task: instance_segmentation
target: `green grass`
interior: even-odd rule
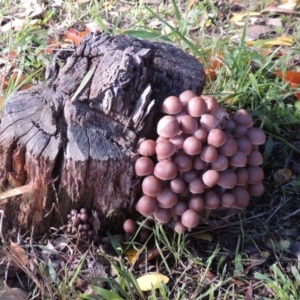
[[[300,106],[293,95],[297,92],[273,73],[277,70],[286,70],[290,60],[299,53],[299,27],[296,17],[281,16],[296,43],[284,57],[278,56],[283,47],[274,48],[269,56],[263,58],[255,48],[247,46],[243,39],[237,45],[229,38],[236,32],[236,28],[229,20],[228,14],[229,4],[224,4],[225,16],[220,17],[220,9],[210,0],[199,1],[190,9],[188,5],[174,0],[166,4],[147,6],[141,1],[129,2],[91,0],[84,4],[66,0],[61,7],[50,6],[54,1],[44,3],[46,10],[33,28],[26,20],[22,31],[9,31],[0,35],[0,57],[9,60],[18,74],[16,80],[8,72],[8,86],[4,88],[3,77],[0,83],[0,97],[7,101],[11,95],[25,84],[43,82],[45,69],[52,59],[53,54],[46,54],[40,51],[46,49],[48,40],[53,39],[59,40],[60,33],[57,24],[65,30],[76,22],[87,22],[94,21],[106,32],[112,34],[128,34],[135,37],[151,39],[172,43],[197,57],[207,69],[216,55],[222,62],[216,78],[208,78],[204,93],[215,96],[231,113],[241,107],[249,109],[255,120],[255,126],[261,126],[267,133],[267,142],[263,149],[266,191],[263,197],[252,199],[249,209],[233,216],[229,222],[214,230],[204,225],[191,234],[183,235],[174,234],[167,226],[155,225],[151,230],[149,238],[144,243],[139,240],[139,232],[142,228],[142,218],[139,223],[140,227],[136,234],[127,238],[126,242],[120,244],[113,235],[109,235],[115,252],[114,258],[93,246],[84,254],[76,252],[76,256],[81,257],[75,268],[71,263],[59,268],[50,260],[38,259],[33,253],[41,253],[41,249],[30,252],[31,268],[18,265],[23,275],[18,279],[23,289],[31,292],[31,299],[132,299],[174,299],[178,300],[191,299],[244,299],[251,280],[253,285],[253,295],[259,299],[300,299],[299,255],[294,249],[298,242],[299,224],[296,212],[299,208],[299,146],[296,142],[299,134]],[[77,279],[84,279],[83,271],[91,254],[108,262],[114,275],[109,278],[89,276],[87,281],[93,293],[74,287]],[[169,277],[171,281],[150,292],[142,292],[135,279],[147,272],[159,272]],[[158,253],[156,258],[138,266],[129,264],[125,251],[131,248],[141,249],[145,255],[154,248]],[[294,168],[292,180],[285,184],[280,184],[274,180],[275,171],[282,168]],[[3,7],[0,12],[0,24],[18,6],[12,1],[3,0]],[[16,58],[8,59],[9,54],[13,51],[17,54]],[[257,8],[267,4],[257,0]],[[21,75],[26,75],[26,81],[20,82]],[[254,257],[261,257],[256,266]],[[77,245],[71,244],[71,249],[77,250]],[[213,240],[204,239],[207,233]],[[130,9],[121,11],[127,4]],[[6,256],[10,255],[6,248]],[[245,25],[244,38],[247,29]]]

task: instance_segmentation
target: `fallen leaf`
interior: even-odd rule
[[[294,39],[292,37],[284,36],[280,36],[282,37],[278,37],[274,40],[272,40],[264,42],[263,46],[292,46],[294,43]]]
[[[139,257],[136,263],[137,267],[138,266],[146,261],[150,261],[156,257],[160,255],[160,253],[157,248],[153,248],[149,250],[148,249],[147,253],[142,253]],[[162,249],[162,252],[166,252],[168,250],[166,249]]]
[[[257,25],[253,25],[255,26],[250,26],[247,30],[245,40],[247,42],[257,40],[260,36],[270,32],[272,32],[276,30],[267,26]],[[241,38],[243,35],[243,31],[245,30],[242,28],[238,30],[238,33],[231,37],[232,40],[238,42],[240,42]]]
[[[198,0],[189,0],[188,3],[188,7],[190,11],[194,6],[195,4],[196,3],[198,2]]]
[[[250,259],[250,266],[245,269],[244,272],[244,273],[248,273],[253,267],[263,264],[267,259],[269,257],[269,253],[267,252],[263,252],[261,253],[255,253],[251,254]]]
[[[297,85],[300,84],[300,73],[291,70],[287,70],[286,72],[279,71],[275,72],[275,74],[287,82],[292,83]]]
[[[278,182],[282,184],[290,180],[292,176],[292,171],[289,169],[279,169],[281,170],[277,170],[274,175],[274,179]]]
[[[292,14],[295,12],[292,9],[282,8],[274,6],[269,6],[265,8],[259,13],[273,13],[271,12],[278,13],[288,14]]]
[[[244,300],[254,300],[253,296],[253,292],[252,281],[250,280],[249,284]]]
[[[141,249],[132,248],[128,249],[125,253],[127,258],[131,265],[135,264],[135,263],[139,257],[140,253],[141,253]]]
[[[234,22],[236,24],[241,26],[245,25],[245,21],[241,22],[245,17],[254,16],[260,16],[261,14],[257,12],[249,12],[245,13],[233,13],[233,17],[230,18],[230,22]]]
[[[137,282],[139,286],[142,291],[150,291],[159,287],[161,283],[165,283],[166,285],[169,281],[169,278],[166,276],[162,274],[156,273],[158,274],[147,274],[137,278]]]
[[[71,28],[72,29],[69,29],[65,36],[66,39],[73,41],[76,46],[78,46],[79,45],[82,38],[82,37],[75,29]]]
[[[27,265],[28,263],[28,257],[25,250],[17,244],[13,242],[11,242],[10,245],[10,250],[13,256],[14,260],[14,261],[18,263],[20,267],[23,267]]]

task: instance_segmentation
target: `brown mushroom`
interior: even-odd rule
[[[191,156],[190,156],[183,152],[180,152],[175,159],[174,162],[176,164],[178,171],[182,172],[186,172],[190,170],[191,170],[193,164]]]
[[[243,186],[246,184],[247,184],[248,180],[248,173],[246,169],[244,168],[237,168],[235,171],[235,172],[237,179],[236,185]]]
[[[198,126],[197,122],[192,116],[188,115],[185,115],[181,117],[180,122],[180,128],[183,133],[191,134],[195,132],[198,128]]]
[[[234,195],[236,202],[235,200],[234,208],[237,208],[242,209],[248,206],[250,201],[250,197],[248,192],[242,187],[241,186],[237,186],[230,190],[230,192]]]
[[[249,128],[246,136],[252,144],[256,145],[260,145],[265,143],[266,142],[266,138],[265,134],[262,129],[258,128],[250,127],[252,128]]]
[[[136,210],[142,214],[143,215],[152,215],[156,210],[158,206],[157,203],[156,199],[154,197],[150,197],[146,195],[143,195],[139,200],[136,205]]]
[[[216,192],[209,190],[204,196],[204,205],[205,209],[209,210],[217,209],[220,205],[220,199]]]
[[[151,156],[155,154],[155,150],[156,144],[154,140],[148,139],[146,140],[144,140],[139,146],[139,150],[138,150],[141,155],[146,156]]]
[[[179,135],[173,137],[168,140],[173,143],[175,146],[176,150],[178,150],[182,148],[183,146],[184,140],[185,140],[184,136],[179,134]]]
[[[234,120],[236,124],[241,125],[247,126],[245,127],[247,128],[253,126],[253,120],[251,115],[244,109],[239,109],[232,115],[232,119]]]
[[[154,164],[152,160],[148,157],[145,156],[143,157],[138,158],[135,164],[135,173],[139,176],[146,176],[153,173],[154,169]]]
[[[205,100],[200,97],[193,97],[193,98],[189,100],[186,106],[187,112],[193,117],[199,117],[202,115],[207,113],[207,105]]]
[[[247,157],[243,151],[238,150],[235,154],[229,157],[229,163],[231,166],[238,167],[245,167],[247,163]]]
[[[167,159],[165,159],[163,160],[158,162],[155,166],[154,171],[154,175],[158,178],[164,180],[169,180],[174,179],[177,175],[177,168],[175,163]]]
[[[237,149],[242,151],[246,154],[244,155],[249,155],[252,149],[252,145],[249,140],[245,137],[238,137],[240,138],[235,138],[235,140],[237,144]]]
[[[202,150],[200,156],[201,159],[206,162],[212,162],[216,161],[217,157],[218,157],[218,153],[215,147],[208,145],[209,146],[205,146]]]
[[[183,180],[184,179],[178,178],[176,178],[170,181],[170,188],[173,192],[178,193],[178,194],[183,192],[185,188],[185,184]]]
[[[221,205],[226,208],[232,208],[234,206],[235,202],[235,196],[231,193],[225,192],[227,193],[222,194],[221,197]]]
[[[181,112],[183,108],[183,105],[179,98],[175,96],[170,96],[165,99],[162,104],[162,109],[164,113],[168,114],[173,115],[177,114]]]
[[[162,190],[157,196],[158,205],[163,208],[172,208],[178,202],[178,198],[176,193],[173,192],[170,188],[166,187],[162,189]]]
[[[200,156],[195,156],[193,160],[193,168],[197,170],[200,170],[205,168],[207,163],[200,158]]]
[[[160,223],[168,223],[170,220],[172,216],[172,211],[170,209],[166,209],[164,208],[158,207],[154,214],[153,215],[156,220]]]
[[[186,105],[188,101],[197,96],[194,92],[190,90],[185,90],[187,91],[182,92],[179,96],[180,101],[182,102],[184,106]]]
[[[205,185],[209,187],[211,187],[217,184],[220,176],[218,172],[214,170],[208,170],[202,175],[202,179]]]
[[[156,197],[160,192],[162,188],[161,182],[158,178],[153,175],[152,175],[145,177],[142,183],[142,187],[143,193],[151,197]]]
[[[257,150],[252,150],[250,154],[247,157],[247,163],[250,165],[261,165],[263,162],[263,158],[261,153]]]
[[[222,171],[226,169],[227,169],[228,165],[228,161],[227,157],[221,154],[218,154],[217,159],[213,162],[211,162],[211,169],[215,170],[216,171]]]
[[[214,116],[210,114],[203,114],[200,119],[201,127],[202,128],[207,132],[209,132],[213,129],[219,124],[219,120]]]
[[[124,222],[123,227],[124,231],[127,233],[132,233],[134,232],[136,228],[136,224],[135,221],[131,220],[133,219],[128,219]]]
[[[247,166],[246,169],[248,173],[248,183],[251,184],[258,184],[262,182],[264,177],[264,173],[262,169],[258,166]]]
[[[219,107],[217,100],[213,97],[206,95],[201,95],[201,98],[204,99],[207,105],[207,109],[209,113],[210,112],[215,109]]]
[[[232,138],[227,138],[227,141],[222,146],[218,148],[218,152],[228,157],[234,155],[237,151],[237,145],[236,141]]]
[[[202,144],[196,137],[192,136],[186,138],[183,144],[183,151],[188,154],[191,155],[195,155],[200,153],[202,149]]]
[[[191,134],[199,140],[199,141],[204,142],[208,139],[207,138],[208,133],[204,128],[200,127],[193,133]]]
[[[227,138],[225,134],[221,129],[215,128],[209,132],[207,139],[207,144],[213,146],[217,148],[222,146],[223,145],[224,145],[227,140]]]
[[[159,136],[166,138],[170,138],[175,136],[179,134],[180,128],[178,120],[173,116],[170,116],[169,115],[162,117],[159,121],[157,127],[157,132]]]
[[[189,200],[188,204],[189,208],[197,212],[199,212],[203,210],[204,208],[204,201],[202,197],[198,195],[193,195],[195,196],[192,196]]]
[[[185,233],[187,228],[180,222],[182,221],[177,221],[174,225],[174,231],[178,233],[178,234],[182,234]]]
[[[221,171],[219,173],[219,179],[217,183],[220,186],[226,189],[231,189],[236,185],[237,179],[235,172],[229,169],[225,169],[227,170]]]
[[[161,160],[167,158],[171,157],[175,152],[176,151],[176,147],[171,141],[167,140],[162,140],[158,142],[157,142],[155,150],[158,158]]]
[[[205,189],[205,185],[202,179],[200,178],[196,178],[192,180],[189,184],[189,191],[194,194],[199,194],[203,193]]]
[[[197,173],[196,170],[192,169],[190,170],[182,173],[182,177],[184,181],[189,183],[197,177]]]
[[[256,196],[261,196],[264,192],[264,185],[261,183],[257,183],[259,184],[249,184],[247,190],[251,195]]]
[[[198,213],[191,209],[188,209],[183,213],[181,217],[181,221],[184,226],[188,228],[189,232],[190,231],[192,227],[193,228],[197,226],[198,225],[200,221]]]

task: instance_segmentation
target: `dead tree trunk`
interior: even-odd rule
[[[38,188],[31,193],[0,201],[0,208],[4,210],[6,218],[4,224],[7,229],[20,228],[24,231],[34,226],[36,233],[45,233],[51,225],[57,227],[63,223],[70,209],[84,206],[95,210],[99,213],[102,229],[117,227],[124,221],[122,214],[131,210],[138,192],[139,180],[134,173],[134,166],[138,141],[155,131],[155,117],[159,114],[157,103],[169,95],[178,95],[183,91],[189,89],[199,93],[203,90],[205,75],[202,65],[196,59],[171,45],[162,43],[143,41],[127,36],[111,36],[104,34],[86,36],[76,51],[60,52],[48,70],[54,81],[50,84],[39,85],[25,91],[15,93],[9,100],[4,110],[0,126],[0,162],[1,188],[6,190],[32,182],[38,183]],[[74,98],[79,89],[79,94]]]

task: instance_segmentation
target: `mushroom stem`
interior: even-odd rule
[[[174,222],[178,221],[178,217],[173,208],[171,208],[172,212],[172,215]]]

